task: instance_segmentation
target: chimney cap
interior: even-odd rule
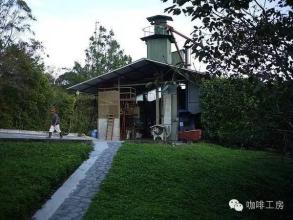
[[[164,15],[154,15],[156,16],[147,17],[147,19],[149,22],[160,21],[162,22],[173,21],[172,17]]]

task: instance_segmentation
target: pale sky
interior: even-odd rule
[[[95,23],[97,21],[108,29],[114,29],[115,37],[120,44],[122,49],[135,60],[146,57],[146,46],[144,42],[139,39],[143,36],[143,28],[149,26],[149,22],[145,19],[147,17],[159,14],[164,14],[164,9],[170,5],[170,3],[163,3],[159,0],[99,0],[28,0],[26,1],[32,10],[33,15],[36,17],[37,21],[33,23],[32,28],[35,33],[35,38],[43,43],[46,53],[49,54],[49,58],[45,58],[45,64],[54,68],[60,68],[65,67],[69,68],[73,66],[74,61],[84,62],[85,55],[84,50],[88,47],[89,37],[94,33]],[[169,23],[174,28],[190,37],[194,25],[190,22],[190,18],[183,15],[177,16],[168,15],[172,16],[174,21]],[[204,67],[195,62],[195,69],[204,71]],[[179,45],[183,45],[185,40],[179,37],[177,39]]]

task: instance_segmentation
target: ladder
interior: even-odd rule
[[[107,123],[106,136],[106,140],[112,140],[113,136],[114,125],[114,121],[115,119],[113,114],[109,114],[107,119]]]

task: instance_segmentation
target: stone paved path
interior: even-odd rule
[[[54,212],[49,215],[45,216],[44,214],[38,212],[34,215],[34,219],[43,219],[58,220],[77,220],[82,219],[91,202],[92,199],[99,190],[99,186],[106,175],[111,166],[113,158],[117,151],[122,144],[119,142],[108,142],[107,145],[108,145],[97,157],[85,174],[84,179],[80,180],[77,186],[71,192],[62,202]],[[96,145],[102,144],[97,142]]]

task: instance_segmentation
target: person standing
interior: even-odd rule
[[[52,136],[52,134],[55,130],[58,134],[59,133],[61,139],[63,137],[60,127],[60,118],[57,112],[55,107],[53,107],[50,111],[52,115],[51,125],[49,131],[49,138],[53,137]]]

